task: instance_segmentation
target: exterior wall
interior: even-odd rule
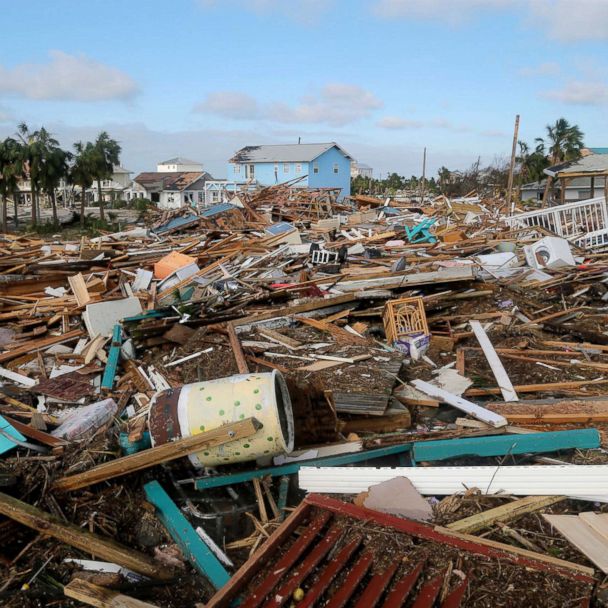
[[[325,152],[311,163],[308,181],[309,186],[313,188],[333,187],[337,187],[341,188],[340,199],[350,195],[350,160],[343,155],[335,146]],[[338,173],[333,173],[334,164],[337,164]],[[315,162],[318,167],[318,173],[314,172]]]
[[[160,194],[160,199],[157,206],[161,209],[179,209],[182,205],[182,197],[180,192],[174,191],[161,191]]]
[[[265,163],[247,163],[229,164],[228,169],[228,181],[244,182],[249,180],[249,174],[248,165],[254,165],[254,174],[253,179],[263,186],[280,184],[308,174],[308,163],[304,162],[296,163]],[[304,187],[308,185],[308,178],[305,178],[297,184]]]

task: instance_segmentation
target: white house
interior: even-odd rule
[[[203,167],[202,163],[181,157],[176,157],[157,164],[157,172],[163,173],[174,172],[203,172]]]
[[[135,177],[132,191],[134,197],[140,197],[147,198],[153,202],[157,203],[159,208],[166,209],[175,209],[184,206],[198,207],[205,203],[205,183],[213,178],[206,172],[197,171],[195,172],[144,172]]]
[[[106,180],[102,180],[101,184],[102,190],[102,194],[104,201],[108,202],[112,200],[128,200],[132,182],[130,176],[132,172],[118,165],[114,167],[113,173],[111,179]],[[94,202],[98,202],[99,197],[98,194],[97,182],[94,182],[92,186],[86,192],[91,195]]]
[[[352,162],[351,165],[351,178],[355,178],[359,176],[366,178],[373,178],[373,168],[368,165],[364,163]]]

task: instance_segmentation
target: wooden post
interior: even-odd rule
[[[565,198],[566,190],[568,183],[568,179],[564,177],[563,176],[560,180],[560,204],[564,205],[565,201]]]
[[[512,203],[512,194],[514,170],[516,157],[516,150],[518,138],[518,134],[520,115],[518,114],[515,118],[514,134],[513,138],[511,159],[508,179],[507,194],[507,208],[510,210],[511,216],[514,212],[514,200]]]
[[[593,175],[590,179],[590,198],[594,198],[595,188],[595,178]]]

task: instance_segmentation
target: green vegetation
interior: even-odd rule
[[[7,230],[8,199],[13,198],[15,225],[18,229],[18,203],[21,195],[19,182],[29,180],[32,206],[30,229],[37,230],[41,223],[40,202],[41,195],[46,195],[51,202],[53,217],[52,222],[47,222],[39,228],[43,231],[56,231],[59,226],[57,212],[57,190],[63,182],[80,188],[81,192],[80,220],[82,229],[101,229],[113,224],[106,222],[101,182],[112,177],[113,167],[120,162],[121,146],[105,132],[101,132],[94,142],[75,142],[73,152],[62,149],[56,139],[43,127],[37,130],[31,130],[26,123],[20,123],[14,137],[8,137],[0,142],[0,198],[2,231]],[[86,191],[97,181],[100,209],[99,228],[92,226],[85,217]]]
[[[376,194],[380,195],[391,196],[401,191],[416,192],[420,192],[422,186],[420,177],[412,176],[409,179],[394,172],[388,175],[386,179],[381,180],[359,176],[351,179],[351,192],[354,194]],[[437,184],[434,177],[425,180],[424,193],[438,193]]]

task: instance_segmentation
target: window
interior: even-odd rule
[[[284,173],[289,173],[290,167],[289,163],[284,163],[283,165],[283,169]]]
[[[295,165],[295,172],[297,173],[301,173],[301,163],[300,165],[299,163]]]
[[[199,191],[198,194],[198,203],[203,203],[204,199],[204,193],[201,191]]]
[[[234,167],[234,174],[240,174],[240,170],[241,168],[239,164],[235,164]]]
[[[339,172],[339,165],[336,163],[334,163],[333,168],[333,172],[334,174],[338,174]]]
[[[249,178],[253,178],[255,174],[255,165],[253,164],[248,164],[246,168],[246,176]]]
[[[319,172],[319,168],[318,163],[315,162],[313,165],[313,172],[314,174],[318,174]]]

